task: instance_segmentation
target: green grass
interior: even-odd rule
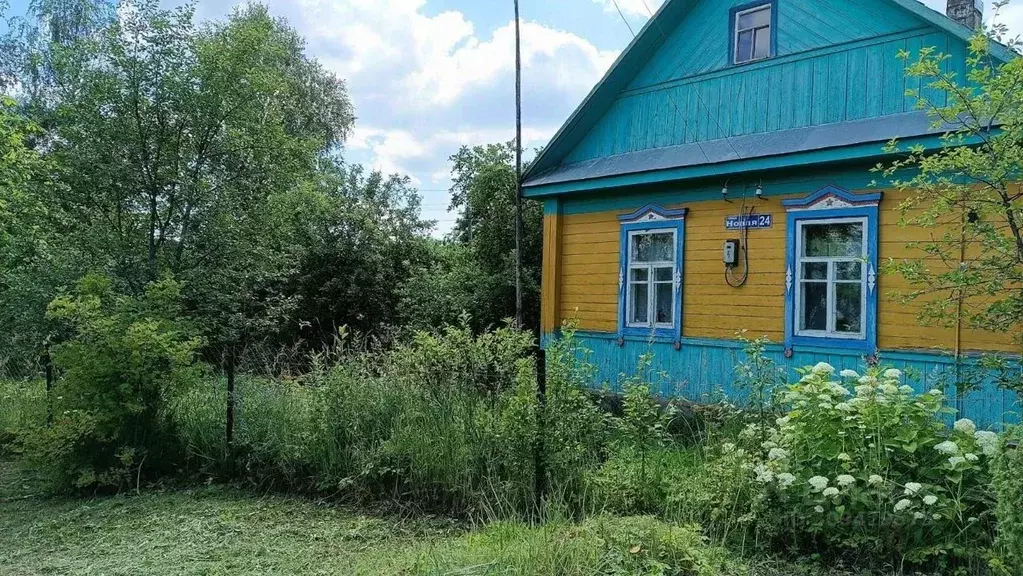
[[[0,489],[0,565],[5,576],[48,574],[154,574],[197,575],[248,574],[400,574],[413,567],[419,557],[459,536],[461,531],[452,522],[438,519],[405,520],[367,516],[353,511],[295,498],[266,496],[258,498],[245,491],[221,487],[174,491],[151,491],[138,495],[88,499],[48,499],[31,496],[32,489],[8,469]]]
[[[664,558],[695,567],[683,574],[773,576],[796,574],[822,576],[824,572],[768,562],[735,561],[724,550],[702,544],[699,534],[683,527],[668,526],[651,519],[595,519],[578,526],[558,523],[536,529],[515,523],[499,523],[475,532],[450,520],[434,517],[405,518],[367,513],[300,498],[255,495],[245,490],[216,486],[177,490],[144,490],[141,494],[87,499],[58,499],[40,496],[29,478],[16,473],[11,465],[0,463],[0,570],[5,576],[121,574],[178,575],[312,575],[325,574],[548,575],[633,574],[645,558]]]

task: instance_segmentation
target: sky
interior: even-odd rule
[[[514,138],[514,37],[512,0],[263,0],[274,14],[285,17],[306,38],[308,53],[346,81],[357,112],[356,126],[344,150],[345,159],[384,171],[409,175],[423,197],[424,217],[437,221],[437,236],[451,229],[455,216],[448,213],[451,156],[462,146],[508,141]],[[637,32],[664,0],[617,0],[625,20],[610,0],[521,0],[523,70],[523,141],[527,151],[545,145],[632,39],[630,27]],[[197,18],[222,18],[239,0],[197,0]],[[1016,32],[1023,32],[1023,0],[1014,0],[1000,18]],[[924,0],[924,4],[943,12],[947,0]],[[10,0],[13,14],[23,10],[29,0]],[[167,6],[178,0],[163,0]]]

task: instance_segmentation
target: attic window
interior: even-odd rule
[[[772,54],[772,3],[766,3],[735,11],[733,15],[733,45],[734,63],[739,64],[769,58]]]

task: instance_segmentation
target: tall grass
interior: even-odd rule
[[[235,442],[229,450],[224,444],[226,394],[223,380],[210,381],[181,395],[171,403],[172,418],[193,472],[248,481],[264,488],[320,492],[354,498],[385,498],[424,509],[434,509],[481,518],[526,516],[536,502],[534,461],[540,435],[532,338],[524,333],[504,328],[475,338],[465,326],[450,328],[440,334],[420,334],[411,343],[383,352],[355,352],[318,360],[309,374],[292,380],[245,377],[238,379]],[[555,497],[575,498],[586,471],[599,463],[605,442],[605,417],[585,395],[583,377],[567,361],[569,350],[553,354],[547,409],[557,417],[548,418],[542,434],[554,441],[544,443],[545,483]],[[579,508],[579,501],[565,504]]]
[[[47,416],[47,404],[45,382],[41,380],[0,380],[0,456],[4,456],[19,430],[44,424]]]

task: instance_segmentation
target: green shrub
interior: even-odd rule
[[[54,424],[24,432],[25,455],[58,489],[85,488],[121,488],[147,477],[171,471],[179,460],[175,452],[174,434],[167,409],[170,397],[189,388],[199,378],[199,367],[192,362],[197,342],[187,336],[187,329],[177,321],[178,285],[169,280],[151,284],[142,298],[115,296],[107,279],[93,276],[82,280],[75,295],[57,298],[49,307],[49,318],[65,323],[71,337],[53,348],[54,363],[61,375],[54,389]]]
[[[950,430],[942,422],[944,394],[936,390],[917,396],[909,386],[899,384],[903,374],[895,369],[869,368],[863,377],[849,369],[836,376],[832,367],[824,363],[800,371],[802,378],[783,393],[790,412],[767,431],[766,456],[752,471],[770,511],[760,519],[763,530],[778,540],[802,550],[828,550],[860,560],[896,560],[916,565],[975,566],[981,552],[990,542],[991,523],[988,460],[997,450],[995,433],[978,431],[972,422],[962,419]]]
[[[1015,576],[1023,575],[1023,449],[1018,448],[1023,439],[1023,427],[1015,427],[1006,432],[1003,439],[1003,449],[995,460],[994,469],[994,487],[997,499],[996,514],[998,520],[996,543],[995,549],[998,557],[994,562],[996,568],[1000,568],[1002,572]]]

